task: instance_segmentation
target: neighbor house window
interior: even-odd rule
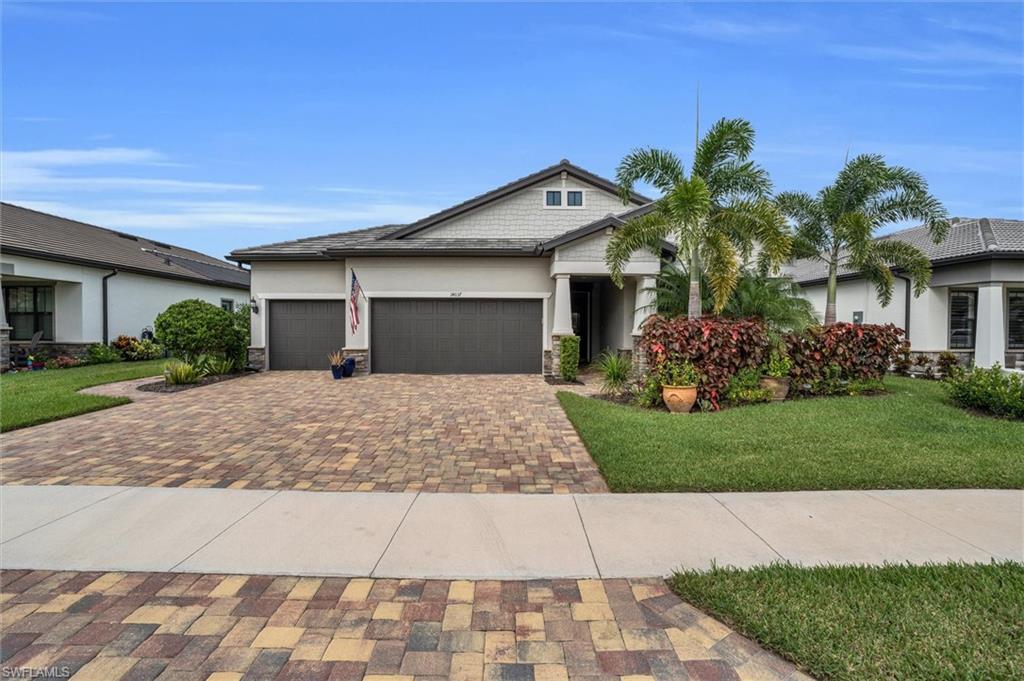
[[[545,205],[551,207],[558,206],[562,206],[562,200],[561,191],[547,191],[545,197]]]
[[[573,207],[581,207],[583,204],[583,191],[567,191],[567,205]]]
[[[949,345],[950,349],[973,349],[975,345],[977,310],[977,292],[972,290],[951,290],[949,296]]]
[[[234,301],[231,299],[223,299],[223,297],[220,301],[220,306],[225,310],[229,312],[234,312]]]
[[[1019,290],[1010,290],[1008,293],[1008,334],[1007,343],[1009,348],[1014,349],[1024,349],[1024,289]]]
[[[3,288],[5,309],[8,323],[11,327],[10,336],[11,340],[30,340],[37,332],[42,331],[42,340],[53,340],[54,287],[50,286],[10,286]]]

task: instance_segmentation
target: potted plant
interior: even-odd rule
[[[772,391],[772,401],[784,401],[788,394],[790,386],[790,371],[792,367],[792,362],[789,357],[782,353],[773,352],[764,368],[764,373],[759,382],[761,387]]]
[[[332,375],[335,380],[341,380],[343,373],[343,368],[344,360],[342,352],[340,350],[331,352],[327,355],[330,363]]]
[[[689,361],[682,362],[669,360],[665,362],[661,368],[662,390],[662,398],[669,410],[674,413],[689,413],[697,399],[697,386],[701,376]]]

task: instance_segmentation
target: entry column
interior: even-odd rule
[[[1002,283],[979,284],[978,290],[976,344],[974,364],[979,367],[990,367],[997,363],[1001,365],[1005,362],[1006,333],[1004,309],[1004,292]]]

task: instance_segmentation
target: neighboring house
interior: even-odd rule
[[[907,331],[913,352],[932,354],[948,350],[966,359],[971,356],[977,366],[1024,367],[1024,220],[954,218],[948,236],[939,245],[932,242],[925,227],[917,227],[897,232],[881,238],[906,241],[921,249],[932,261],[932,277],[928,291],[915,298],[906,277],[897,270],[893,299],[887,307],[882,307],[871,284],[855,273],[840,268],[837,291],[837,321],[869,323],[891,323]],[[789,272],[818,310],[824,310],[826,291],[826,264],[813,260],[799,260],[791,265]]]
[[[638,253],[625,269],[625,287],[621,289],[611,283],[603,256],[610,234],[628,215],[651,201],[635,193],[624,207],[614,183],[564,161],[408,225],[390,225],[235,250],[228,259],[251,264],[253,301],[251,364],[270,369],[313,369],[326,367],[328,351],[340,349],[357,358],[358,370],[382,373],[551,373],[559,370],[558,337],[574,334],[581,338],[581,362],[593,360],[603,351],[632,353],[639,324],[649,312],[650,292],[662,255],[673,247],[665,243],[663,253]],[[357,300],[358,324],[348,306],[353,276],[357,277],[363,293]]]
[[[249,272],[239,266],[190,250],[5,203],[0,204],[0,280],[3,292],[0,313],[4,356],[0,364],[5,368],[8,337],[12,350],[29,343],[37,332],[43,332],[36,353],[51,356],[59,354],[81,355],[89,344],[111,341],[121,334],[139,336],[146,327],[152,328],[155,317],[173,303],[195,297],[232,310],[248,302]]]

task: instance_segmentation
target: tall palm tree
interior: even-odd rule
[[[778,267],[789,254],[791,243],[784,217],[769,198],[771,183],[765,170],[748,159],[753,148],[754,132],[749,122],[741,119],[721,119],[698,141],[690,174],[686,174],[682,163],[673,152],[651,148],[633,150],[623,159],[617,170],[617,179],[622,199],[627,203],[634,184],[643,180],[663,193],[648,209],[627,220],[612,236],[606,250],[606,260],[612,280],[619,286],[623,285],[622,269],[635,251],[646,249],[659,253],[665,239],[675,240],[680,260],[690,274],[690,318],[699,318],[701,313],[701,273],[705,276],[712,292],[713,310],[718,313],[725,305],[740,276],[740,265],[759,245],[758,262],[764,268]]]
[[[925,223],[933,240],[937,243],[944,239],[949,229],[946,209],[928,192],[927,183],[920,174],[902,167],[886,165],[881,155],[860,155],[846,163],[833,184],[821,189],[814,197],[802,192],[786,192],[777,196],[776,201],[783,212],[795,222],[794,255],[816,259],[826,263],[828,275],[824,323],[828,325],[836,322],[836,287],[839,267],[850,268],[874,284],[879,302],[885,307],[891,301],[894,281],[893,268],[905,271],[912,279],[915,297],[927,290],[931,272],[930,260],[919,249],[905,242],[893,239],[875,239],[874,234],[885,225],[904,220],[920,220]]]

